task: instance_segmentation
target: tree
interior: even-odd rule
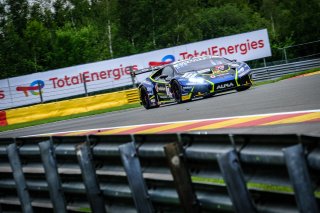
[[[56,35],[55,42],[53,47],[52,62],[56,68],[66,67],[69,66],[91,62],[95,62],[99,58],[101,54],[104,50],[104,46],[101,46],[99,42],[99,34],[97,29],[93,26],[82,27],[79,29],[75,29],[70,25],[66,25],[66,26],[56,31]]]
[[[30,20],[27,24],[26,30],[24,32],[24,41],[28,46],[28,48],[30,52],[30,56],[29,63],[33,65],[35,73],[36,72],[40,71],[44,71],[48,68],[47,64],[49,64],[50,60],[49,53],[51,48],[50,37],[50,32],[46,29],[42,23],[36,20]]]
[[[201,21],[199,24],[199,26],[202,31],[202,39],[208,39],[213,38],[245,32],[251,31],[264,28],[269,27],[268,22],[257,13],[253,11],[250,7],[246,6],[240,7],[235,4],[228,4],[218,7],[214,7],[203,9],[200,13]]]
[[[69,66],[124,56],[184,44],[191,42],[251,31],[267,27],[274,55],[281,57],[278,48],[311,41],[318,40],[320,30],[317,17],[320,17],[320,7],[319,0],[306,1],[302,0],[293,1],[288,0],[149,0],[7,0],[0,0],[0,78],[10,77]],[[312,51],[311,47],[302,51]]]

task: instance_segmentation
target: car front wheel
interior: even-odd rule
[[[250,85],[245,85],[238,87],[235,89],[239,92],[244,91],[250,88],[252,86]]]

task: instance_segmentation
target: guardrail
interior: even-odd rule
[[[253,69],[253,75],[252,77],[254,81],[272,80],[283,76],[283,75],[290,74],[303,71],[306,70],[320,67],[320,58],[310,60],[291,63],[272,66]]]
[[[27,212],[45,211],[68,212],[223,212],[319,212],[320,194],[320,136],[279,135],[231,135],[169,134],[167,135],[93,135],[87,136],[15,138],[0,138],[0,203],[2,211],[12,210]]]

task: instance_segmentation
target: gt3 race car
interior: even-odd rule
[[[139,85],[139,91],[141,103],[146,109],[158,107],[163,103],[175,101],[175,102],[180,103],[188,101],[196,97],[209,97],[217,93],[235,89],[238,91],[242,91],[250,88],[252,84],[251,77],[251,69],[246,63],[242,62],[231,61],[223,57],[209,56],[203,56],[186,60],[178,61],[161,67],[157,67],[154,72]]]

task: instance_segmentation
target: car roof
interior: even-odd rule
[[[174,65],[188,61],[197,59],[202,60],[216,58],[223,58],[219,56],[215,56],[207,55],[205,56],[203,56],[195,57],[187,59],[176,61],[170,64],[173,65]]]

